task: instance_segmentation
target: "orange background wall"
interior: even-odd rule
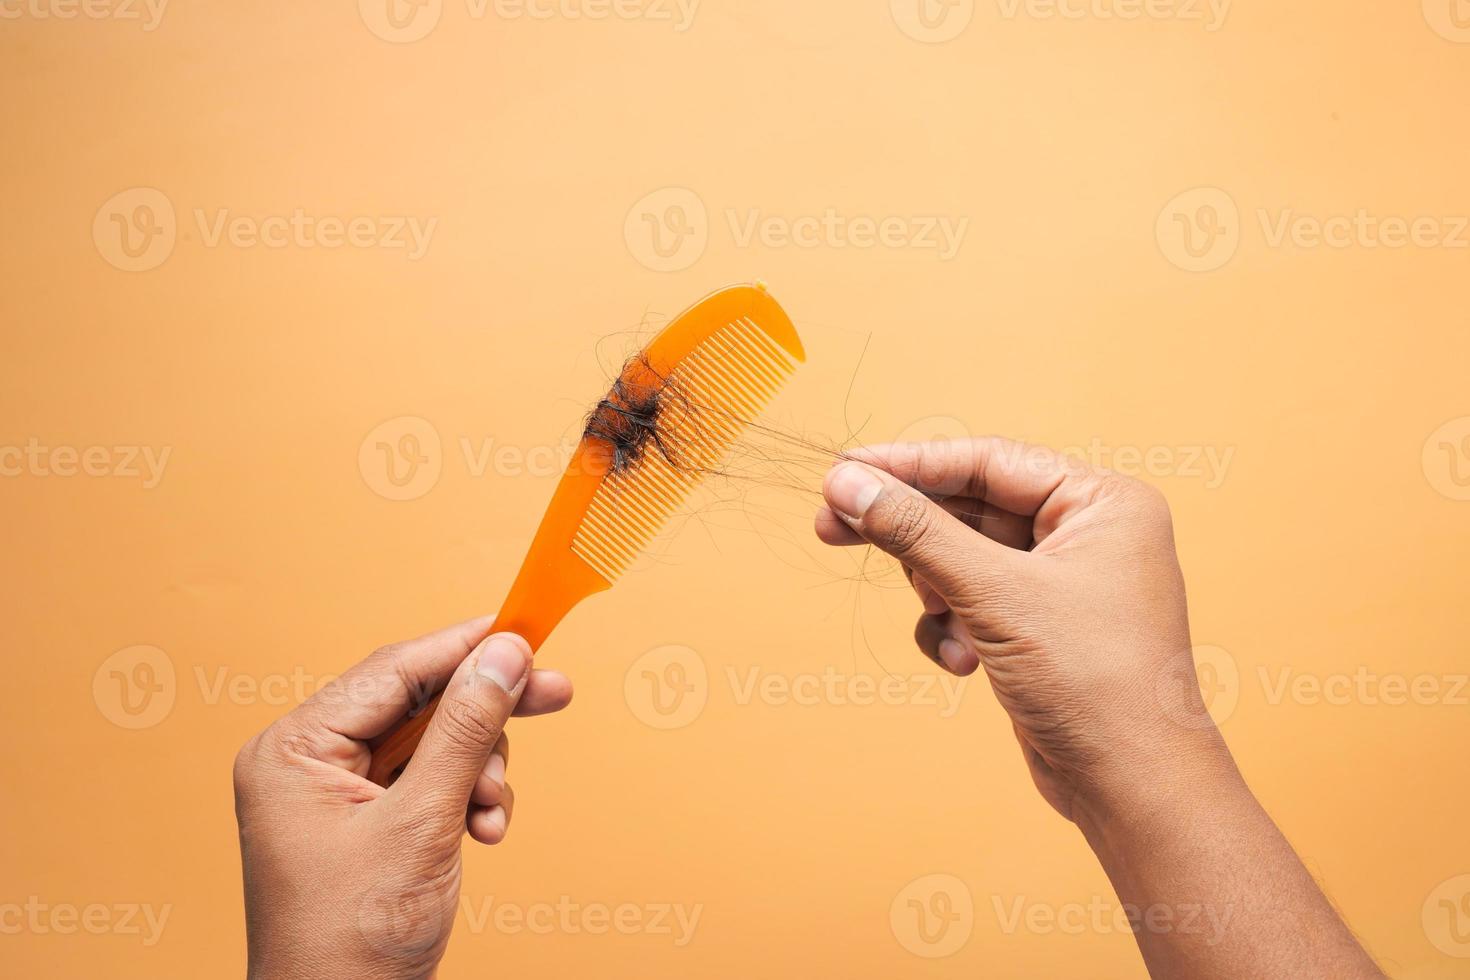
[[[1173,500],[1205,685],[1246,775],[1368,947],[1395,976],[1441,979],[1470,970],[1465,555],[1470,545],[1470,321],[1467,315],[1470,16],[1463,0],[1387,3],[1243,0],[1219,6],[1074,4],[1054,18],[1040,2],[704,0],[686,22],[672,4],[600,6],[468,2],[285,4],[168,4],[150,31],[147,7],[102,5],[70,20],[65,0],[1,2],[0,477],[8,750],[0,755],[0,968],[7,976],[239,976],[245,951],[229,773],[234,749],[304,693],[382,643],[494,609],[555,483],[547,453],[568,439],[640,329],[724,283],[765,277],[804,332],[812,359],[774,408],[780,424],[833,440],[861,422],[863,438],[995,432],[1082,450],[1156,480]],[[507,845],[467,855],[466,903],[443,975],[986,977],[1142,975],[1132,937],[1115,926],[1115,899],[1079,836],[1040,802],[984,681],[944,694],[908,641],[917,601],[809,539],[810,494],[763,492],[757,505],[684,527],[649,564],[570,618],[542,654],[579,685],[566,715],[514,725],[517,817]],[[586,907],[636,907],[635,932],[594,934]],[[545,905],[578,908],[548,935],[502,923]],[[899,703],[852,703],[892,673]],[[684,668],[686,703],[650,685]],[[959,917],[925,930],[909,901]]]

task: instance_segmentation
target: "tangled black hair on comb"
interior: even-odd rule
[[[584,432],[585,436],[606,442],[613,450],[612,470],[619,473],[627,471],[641,460],[651,445],[670,465],[675,465],[676,455],[663,436],[659,425],[665,410],[665,401],[672,389],[671,381],[653,368],[645,355],[639,354],[627,363],[606,397],[600,401],[589,415]]]

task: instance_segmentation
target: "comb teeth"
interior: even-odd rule
[[[626,469],[607,473],[573,538],[571,550],[611,584],[627,570],[678,506],[684,502],[705,474],[717,467],[731,446],[795,369],[794,360],[748,316],[725,325],[688,354],[670,371],[658,415],[659,444],[650,443],[637,461]]]

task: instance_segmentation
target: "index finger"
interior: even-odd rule
[[[381,648],[318,691],[288,716],[309,729],[325,730],[350,739],[365,741],[380,735],[409,712],[423,706],[490,631],[494,617],[483,616],[413,639]]]
[[[844,456],[879,467],[924,493],[941,497],[959,496],[982,501],[1012,513],[1036,518],[1047,505],[1069,503],[1063,490],[1088,471],[1083,464],[1046,447],[994,437],[965,440],[897,443],[871,446],[848,451]]]

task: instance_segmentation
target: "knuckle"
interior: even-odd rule
[[[1171,541],[1173,533],[1172,511],[1166,495],[1157,486],[1139,479],[1114,473],[1100,475],[1100,484],[1094,496],[1108,499],[1136,529],[1144,535],[1140,540],[1152,544],[1162,540]]]
[[[436,794],[424,793],[408,806],[401,808],[389,831],[391,842],[397,850],[415,854],[434,850],[436,846],[445,841],[458,839],[464,828],[465,813],[462,807],[449,805]]]
[[[1167,497],[1162,490],[1153,484],[1141,483],[1141,490],[1144,506],[1151,512],[1157,516],[1167,519],[1171,518],[1171,508]]]
[[[1108,469],[1093,469],[1084,478],[1087,492],[1094,500],[1109,500],[1118,501],[1129,506],[1135,506],[1140,494],[1139,488],[1145,486],[1135,478]]]
[[[501,733],[502,726],[483,705],[461,699],[451,699],[442,703],[438,711],[440,722],[449,738],[456,743],[467,745],[489,745],[494,743]]]
[[[283,727],[277,733],[274,739],[274,746],[278,755],[283,759],[300,758],[314,758],[317,754],[317,745],[310,736],[304,732],[294,728]]]
[[[285,771],[303,759],[318,759],[322,756],[323,746],[312,728],[301,723],[300,719],[293,714],[279,719],[253,740],[256,744],[253,753],[254,764],[252,768],[258,778]]]
[[[392,662],[397,660],[401,644],[395,643],[391,643],[379,647],[372,652],[369,659],[378,662]]]
[[[1170,507],[1166,496],[1157,486],[1136,478],[1117,476],[1120,483],[1119,490],[1126,495],[1132,505],[1142,514],[1151,518],[1167,521],[1171,519]]]
[[[259,764],[259,736],[254,736],[243,745],[235,757],[232,770],[233,787],[237,797],[243,794],[253,785]]]
[[[1116,471],[1088,464],[1085,460],[1076,459],[1076,475],[1097,494],[1121,493],[1128,485],[1132,478]]]
[[[932,527],[932,515],[929,503],[916,495],[906,494],[897,499],[888,509],[885,515],[886,541],[893,552],[901,555],[916,552]]]
[[[916,464],[914,478],[916,485],[922,490],[939,491],[950,473],[949,458],[949,443],[929,442],[921,445]]]
[[[412,709],[417,710],[426,705],[433,695],[433,687],[426,679],[416,677],[401,646],[395,644],[381,649],[389,673],[379,682],[379,695],[388,698],[402,698],[405,694]]]

